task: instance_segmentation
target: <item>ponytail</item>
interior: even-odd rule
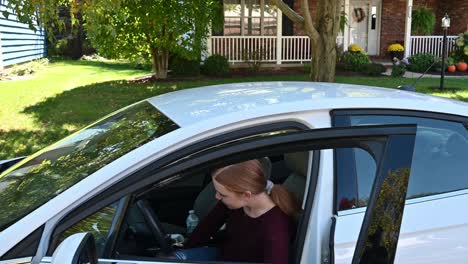
[[[224,167],[214,171],[212,175],[214,179],[230,191],[240,193],[244,192],[248,190],[254,194],[265,192],[269,195],[274,204],[279,207],[282,212],[297,221],[299,216],[300,209],[299,204],[295,196],[284,187],[280,185],[276,185],[269,181],[265,175],[259,160],[250,160]]]
[[[282,212],[291,217],[296,221],[298,220],[299,216],[300,208],[297,200],[293,194],[284,187],[280,185],[274,184],[271,190],[270,197],[275,204],[279,207]]]

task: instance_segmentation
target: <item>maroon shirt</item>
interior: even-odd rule
[[[197,227],[185,245],[188,248],[193,247],[202,246],[208,242],[210,237],[214,236],[222,225],[226,222],[226,235],[220,246],[220,260],[225,261],[250,262],[258,262],[280,264],[288,263],[288,252],[293,226],[290,218],[285,214],[276,206],[257,218],[253,218],[245,214],[242,208],[234,210],[229,210],[223,203],[219,202],[216,206]]]

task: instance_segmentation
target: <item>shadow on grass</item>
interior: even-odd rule
[[[143,71],[150,73],[150,68],[146,69],[138,68],[134,64],[127,62],[118,62],[114,61],[110,62],[104,61],[96,61],[76,60],[57,60],[56,63],[63,63],[69,65],[80,66],[84,67],[91,68],[98,73],[101,72],[122,72],[120,71],[140,73]]]
[[[0,160],[23,156],[29,155],[47,146],[68,135],[70,131],[63,129],[56,129],[48,129],[44,131],[34,131],[18,130],[4,131],[0,130]]]
[[[89,124],[94,121],[112,112],[130,104],[152,96],[168,92],[173,90],[170,85],[158,86],[151,84],[132,84],[126,81],[112,81],[94,84],[74,88],[73,90],[69,90],[24,109],[22,113],[32,115],[36,121],[44,127],[55,129],[63,128],[65,126],[79,128]]]
[[[137,83],[130,81],[113,81],[94,84],[79,87],[69,90],[24,109],[22,113],[30,115],[43,127],[53,129],[58,128],[69,127],[80,128],[112,112],[130,104],[150,97],[177,90],[223,83],[235,82],[256,81],[262,80],[262,76],[253,78],[211,79],[201,79],[189,81],[175,82],[159,82]]]
[[[62,93],[31,106],[25,108],[22,113],[32,115],[36,122],[38,130],[14,130],[6,131],[0,130],[0,160],[20,156],[29,155],[55,142],[77,130],[110,113],[130,104],[152,96],[173,91],[170,84],[165,85],[145,84],[132,84],[126,81],[112,81],[79,87]]]

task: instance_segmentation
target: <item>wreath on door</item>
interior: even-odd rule
[[[363,8],[354,8],[353,16],[356,22],[357,21],[358,23],[364,20],[366,16],[365,11],[364,12]]]

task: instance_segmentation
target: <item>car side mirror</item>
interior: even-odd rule
[[[54,252],[53,254],[51,264],[83,264],[87,263],[92,264],[97,264],[98,262],[94,237],[91,233],[78,233],[68,237],[62,242],[60,244]]]

